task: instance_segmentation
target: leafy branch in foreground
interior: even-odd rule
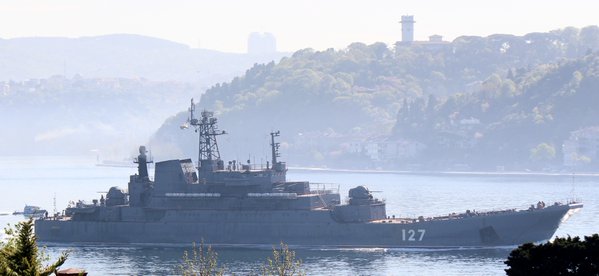
[[[267,259],[267,263],[264,264],[262,274],[270,276],[272,275],[281,276],[305,275],[301,267],[302,265],[301,260],[296,259],[295,253],[293,250],[289,250],[288,246],[281,241],[279,249],[273,247],[273,255]]]
[[[43,276],[53,274],[66,260],[69,254],[65,252],[54,262],[46,267],[42,265],[50,260],[43,250],[39,250],[37,244],[37,239],[33,232],[34,219],[29,219],[28,221],[20,222],[15,226],[15,229],[10,228],[6,228],[5,232],[8,238],[7,243],[0,243],[0,275],[28,275]]]
[[[209,245],[205,246],[203,240],[198,248],[194,242],[192,253],[191,257],[187,251],[184,252],[182,263],[179,268],[182,275],[191,276],[201,276],[224,275],[226,271],[224,267],[219,266],[218,261],[218,254]],[[301,267],[302,265],[301,260],[296,259],[295,252],[289,249],[287,245],[281,242],[279,248],[273,247],[272,256],[267,259],[267,262],[262,265],[262,275],[269,276],[297,276],[306,274]]]
[[[218,262],[218,254],[212,249],[210,245],[205,246],[203,240],[202,240],[198,249],[195,243],[193,245],[192,253],[191,257],[187,251],[184,252],[183,258],[183,262],[180,266],[181,274],[187,276],[201,276],[224,275],[225,271],[225,267],[219,267]]]

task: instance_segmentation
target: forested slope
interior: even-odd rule
[[[578,59],[566,60],[553,64],[541,65],[514,75],[510,72],[507,76],[493,75],[484,81],[477,90],[469,93],[458,93],[441,102],[432,97],[405,102],[399,112],[393,133],[396,138],[414,140],[424,143],[427,147],[418,158],[422,162],[443,166],[460,163],[473,167],[491,168],[495,166],[506,166],[510,168],[529,168],[534,169],[562,164],[562,145],[572,131],[599,125],[599,57],[596,53]]]
[[[407,162],[414,162],[436,167],[476,160],[471,153],[465,158],[461,148],[451,147],[453,140],[463,138],[452,133],[446,117],[457,112],[464,116],[475,117],[489,129],[476,135],[482,135],[490,141],[479,145],[490,148],[497,147],[500,140],[507,143],[505,137],[513,134],[515,127],[529,128],[521,123],[517,116],[526,116],[510,109],[530,111],[536,107],[536,113],[547,121],[552,107],[534,102],[550,88],[562,88],[574,78],[574,73],[580,65],[581,82],[570,84],[577,88],[591,86],[592,78],[583,78],[593,70],[592,55],[584,57],[599,47],[599,28],[593,26],[580,29],[570,28],[544,33],[533,33],[522,36],[494,35],[487,37],[460,37],[449,43],[422,42],[396,45],[352,43],[346,49],[318,51],[307,49],[299,51],[277,63],[258,64],[230,82],[217,84],[206,91],[199,103],[201,107],[214,111],[221,120],[221,126],[232,134],[225,139],[225,153],[244,156],[251,152],[266,152],[266,133],[279,128],[284,134],[285,150],[295,162],[308,165],[338,165],[342,162],[354,164],[369,160],[352,152],[352,144],[378,140],[399,139],[421,140],[430,151],[421,153],[412,160],[401,160],[385,164],[392,166]],[[180,138],[178,126],[187,118],[185,113],[181,113],[165,123],[153,138],[154,146],[176,155],[193,147],[194,141],[191,135]],[[433,162],[434,153],[439,147],[430,140],[448,132],[446,146],[455,150],[445,153],[443,158]],[[481,109],[481,103],[486,112],[469,114],[465,110]],[[547,140],[556,141],[565,135],[547,131],[556,137]],[[541,141],[533,138],[525,147]]]

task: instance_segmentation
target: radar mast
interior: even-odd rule
[[[190,108],[189,107],[190,116],[185,124],[181,128],[186,128],[190,125],[194,127],[196,134],[197,132],[199,137],[198,164],[198,171],[213,171],[218,168],[218,161],[222,162],[220,159],[220,154],[217,142],[216,136],[226,134],[226,132],[218,130],[217,122],[217,118],[215,118],[213,113],[205,110],[201,112],[201,118],[197,120],[194,116],[195,110],[195,105],[192,97]]]
[[[273,166],[278,163],[277,161],[277,157],[280,157],[279,147],[280,149],[280,143],[276,142],[275,141],[275,137],[281,136],[280,135],[280,131],[275,131],[277,132],[272,132],[270,133],[271,137],[271,144],[272,158],[272,162]]]
[[[284,172],[288,169],[286,169],[286,164],[283,162],[278,161],[277,158],[280,157],[279,147],[280,149],[280,143],[275,141],[275,137],[281,136],[280,135],[280,131],[275,131],[270,133],[271,139],[272,162],[272,169],[278,172]]]

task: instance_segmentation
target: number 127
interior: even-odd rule
[[[411,229],[405,230],[407,229],[402,229],[402,241],[422,241],[426,231],[425,229],[416,229],[418,230]]]

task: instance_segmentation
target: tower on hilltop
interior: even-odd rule
[[[405,15],[401,17],[401,21],[400,22],[402,25],[402,42],[407,43],[413,42],[414,40],[414,23],[415,23],[413,15]]]
[[[256,55],[260,55],[271,54],[276,53],[276,39],[274,35],[270,33],[262,33],[254,32],[249,35],[248,39],[247,50],[248,54]]]

